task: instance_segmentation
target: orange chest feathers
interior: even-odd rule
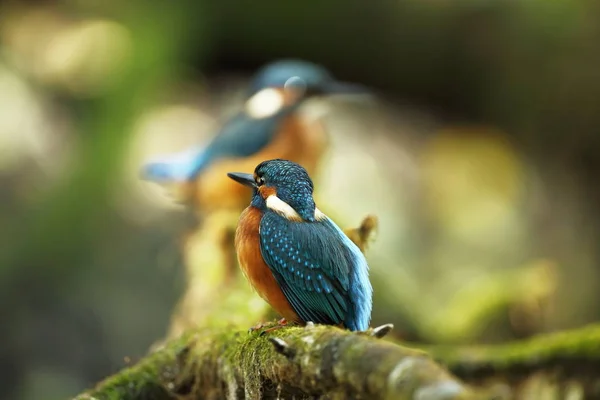
[[[262,214],[257,208],[250,206],[243,211],[236,231],[235,242],[236,249],[240,266],[244,274],[250,283],[260,296],[266,301],[281,315],[289,321],[296,321],[300,323],[299,318],[292,308],[279,286],[270,269],[263,260],[260,250],[260,245],[259,226]]]
[[[243,209],[251,199],[247,188],[227,178],[226,173],[233,171],[253,170],[260,162],[271,159],[280,158],[296,162],[304,166],[310,174],[314,171],[327,145],[327,140],[325,132],[320,122],[307,123],[295,115],[290,115],[284,119],[272,141],[258,152],[246,157],[224,158],[216,161],[205,170],[197,180],[191,194],[202,210],[221,208]]]

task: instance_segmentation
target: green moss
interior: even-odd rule
[[[268,339],[270,335],[275,335],[275,332],[262,335],[260,331],[256,331],[245,335],[238,335],[236,346],[230,346],[223,355],[225,362],[237,371],[238,375],[243,375],[244,386],[245,392],[252,397],[259,396],[262,385],[259,369],[261,365],[271,365],[276,375],[283,375],[282,368],[277,365],[272,359],[274,352],[273,344]],[[288,337],[291,332],[297,332],[299,328],[291,328],[280,328],[276,332],[276,337]]]
[[[360,393],[391,393],[395,395],[412,396],[419,390],[445,390],[459,387],[465,389],[441,368],[422,350],[411,349],[375,339],[364,334],[345,332],[335,327],[317,326],[312,328],[296,327],[284,327],[262,335],[260,331],[250,333],[231,328],[202,329],[170,342],[166,346],[137,364],[98,384],[96,388],[76,398],[80,400],[145,399],[156,400],[182,398],[223,398],[234,393],[237,398],[261,398],[281,389],[284,397],[292,393],[297,397],[324,395],[343,398]],[[492,373],[507,371],[540,371],[547,365],[571,365],[570,361],[600,362],[600,323],[577,330],[546,335],[504,345],[461,347],[429,347],[429,353],[450,367],[452,371],[464,377],[467,371],[476,371],[481,367]],[[295,356],[288,357],[278,353],[269,338],[277,337],[283,340],[294,350]]]
[[[600,324],[594,324],[589,326],[575,330],[543,335],[526,340],[497,345],[460,347],[440,346],[432,346],[427,349],[434,357],[449,366],[452,370],[465,366],[476,366],[480,364],[485,364],[498,371],[523,366],[542,366],[547,363],[571,360],[577,361],[584,360],[600,362]]]
[[[436,382],[444,372],[420,351],[408,349],[358,333],[352,333],[330,326],[316,326],[311,328],[297,327],[284,327],[262,335],[260,331],[250,332],[224,328],[203,329],[193,332],[150,355],[135,366],[127,369],[101,383],[93,390],[76,399],[127,399],[223,398],[229,395],[238,398],[264,398],[275,393],[283,397],[300,397],[326,395],[332,398],[348,398],[360,393],[412,393],[416,388]],[[410,358],[408,376],[410,386],[388,387],[390,373],[406,358]],[[290,355],[280,354],[269,339],[276,336],[287,343],[293,350]],[[413,360],[417,368],[413,371]]]
[[[249,333],[236,331],[221,331],[216,335],[205,331],[210,340],[206,341],[196,338],[194,346],[194,359],[203,360],[202,364],[196,366],[196,375],[203,377],[211,376],[207,369],[214,369],[214,365],[220,365],[219,376],[226,380],[225,384],[229,390],[240,391],[250,398],[260,397],[262,389],[265,385],[265,380],[277,377],[282,380],[292,381],[294,376],[300,372],[292,363],[285,362],[284,356],[277,353],[269,338],[276,337],[283,339],[300,354],[311,353],[311,363],[320,362],[320,356],[318,352],[311,348],[310,344],[331,332],[331,327],[315,327],[309,331],[301,327],[286,327],[264,334],[259,331]],[[239,382],[243,382],[243,387],[238,387]],[[264,366],[268,366],[266,375]],[[307,340],[307,336],[313,339]]]

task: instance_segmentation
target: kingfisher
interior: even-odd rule
[[[289,160],[276,159],[261,162],[252,173],[229,172],[228,176],[235,181],[252,189],[251,203],[241,214],[235,234],[235,246],[240,266],[244,274],[259,295],[281,315],[280,326],[290,322],[301,324],[309,322],[341,326],[353,331],[366,331],[369,327],[372,308],[372,287],[369,279],[368,264],[362,252],[331,219],[318,209],[313,198],[313,183],[305,168]]]
[[[147,164],[143,167],[142,176],[147,180],[165,184],[182,184],[181,200],[195,204],[200,210],[209,211],[214,208],[242,210],[247,204],[250,195],[243,188],[226,178],[226,172],[233,170],[250,170],[262,160],[276,158],[284,158],[303,164],[312,174],[328,144],[325,130],[320,122],[308,122],[301,117],[298,111],[306,100],[315,96],[337,94],[367,94],[366,90],[360,85],[336,81],[327,70],[316,64],[299,60],[282,60],[267,65],[258,71],[248,89],[243,109],[226,121],[209,143]]]

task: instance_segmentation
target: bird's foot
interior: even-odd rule
[[[260,334],[261,336],[265,334],[288,326],[288,322],[285,318],[281,318],[280,320],[276,322],[272,321],[268,322],[262,322],[255,325],[251,328],[247,330],[249,333],[260,330]]]
[[[254,332],[254,331],[263,329],[265,327],[270,325],[270,322],[261,322],[249,328],[248,331],[249,333]]]
[[[287,319],[283,318],[278,321],[277,321],[276,325],[275,325],[263,330],[261,333],[261,336],[269,332],[280,329],[289,325],[288,324]]]
[[[249,332],[253,332],[257,330],[262,330],[261,335],[261,336],[265,334],[266,333],[288,326],[288,322],[284,317],[276,322],[272,322],[260,323],[254,326],[249,329]]]

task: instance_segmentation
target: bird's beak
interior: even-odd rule
[[[324,84],[321,89],[324,94],[328,94],[333,95],[337,94],[342,95],[367,95],[371,93],[366,87],[359,84],[335,81],[331,81]]]
[[[228,177],[229,177],[237,182],[249,187],[254,188],[256,187],[256,185],[253,174],[243,173],[234,173],[230,172],[232,173],[227,173]]]

